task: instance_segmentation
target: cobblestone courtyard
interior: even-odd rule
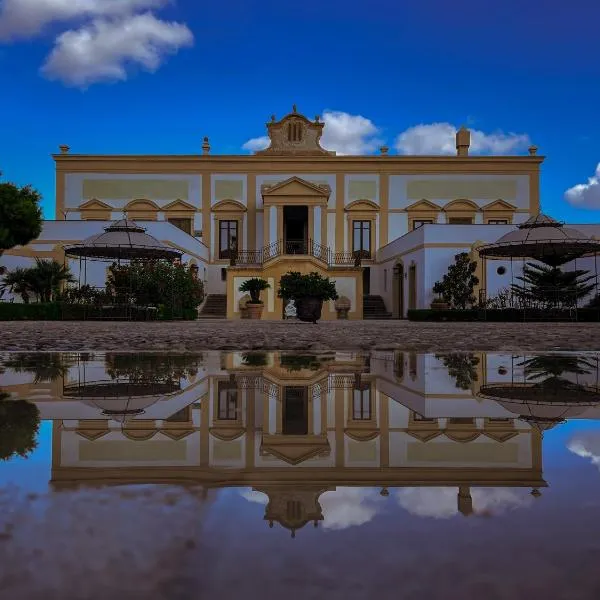
[[[70,351],[85,350],[108,351],[182,351],[272,349],[318,351],[330,349],[401,349],[425,352],[485,350],[493,351],[542,350],[600,350],[600,323],[420,323],[404,321],[371,321],[321,322],[317,325],[297,322],[286,322],[205,320],[185,322],[0,322],[0,351]]]

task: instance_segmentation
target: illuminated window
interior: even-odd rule
[[[217,411],[219,420],[235,420],[237,417],[237,387],[228,382],[222,381],[218,383],[218,402]]]
[[[237,244],[238,234],[238,224],[237,220],[221,220],[219,223],[219,258],[229,258],[233,247]]]
[[[360,252],[363,257],[370,258],[371,252],[371,220],[359,220],[357,221],[353,221],[353,252]]]
[[[506,219],[488,219],[488,224],[501,225],[505,225],[509,224],[508,220]]]

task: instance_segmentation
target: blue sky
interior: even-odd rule
[[[21,184],[31,183],[43,193],[45,215],[54,216],[54,165],[50,155],[62,144],[70,144],[73,153],[200,153],[203,135],[209,135],[213,153],[243,153],[247,141],[264,135],[269,115],[284,116],[295,102],[307,116],[326,115],[330,133],[322,140],[340,152],[372,152],[384,141],[393,152],[444,151],[454,128],[464,123],[477,132],[477,152],[525,153],[531,141],[547,158],[542,167],[542,203],[545,211],[570,222],[600,222],[600,185],[595,181],[565,198],[565,191],[594,177],[600,158],[600,64],[598,60],[600,6],[588,0],[473,1],[463,0],[278,1],[270,0],[80,0],[0,0],[0,70],[5,87],[0,97],[3,120],[0,166],[5,178]]]

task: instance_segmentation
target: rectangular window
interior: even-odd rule
[[[167,218],[168,222],[172,224],[181,230],[190,235],[192,234],[192,218]]]
[[[226,281],[227,279],[227,269],[225,268],[221,268],[221,281]]]
[[[230,257],[232,248],[237,247],[238,237],[238,220],[221,220],[219,223],[219,258],[226,259]]]
[[[360,220],[358,221],[353,221],[353,252],[360,252],[363,257],[370,258],[371,254],[371,220]]]
[[[490,219],[486,222],[489,224],[501,225],[505,225],[509,224],[508,220],[506,219]]]
[[[473,219],[470,217],[451,217],[447,220],[449,224],[473,224]]]
[[[371,400],[370,389],[369,388],[362,390],[355,389],[353,392],[353,420],[357,421],[364,420],[371,420],[372,416],[371,405]]]
[[[434,222],[433,220],[429,219],[420,219],[416,220],[413,220],[413,230],[417,229],[421,227],[426,224],[433,224]]]
[[[226,381],[218,382],[218,401],[217,412],[219,420],[233,420],[237,419],[237,387]]]

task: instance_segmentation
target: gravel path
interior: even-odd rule
[[[401,349],[425,352],[438,351],[450,351],[585,350],[600,350],[600,323],[420,323],[404,321],[371,321],[321,322],[317,325],[295,322],[202,320],[189,322],[0,322],[0,351],[73,351],[84,350],[107,351],[177,351],[271,349],[318,351],[330,349]]]

